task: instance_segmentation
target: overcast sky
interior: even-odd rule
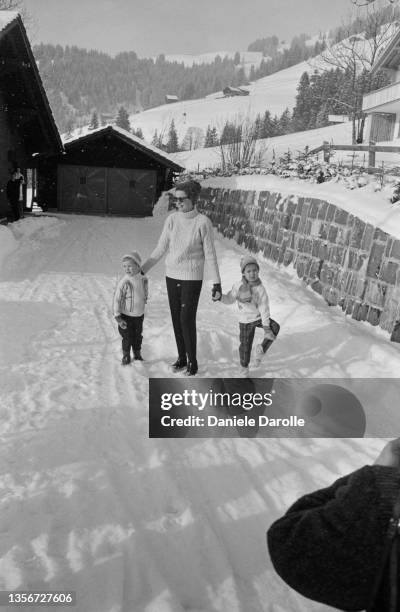
[[[302,32],[312,35],[339,25],[352,8],[351,0],[24,0],[26,7],[37,23],[30,35],[33,43],[45,42],[74,45],[101,50],[113,54],[122,51],[132,50],[142,57],[148,57],[163,53],[198,53],[221,50],[232,51],[247,49],[248,44],[258,38],[275,34],[282,40],[287,40]]]

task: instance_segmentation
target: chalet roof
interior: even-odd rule
[[[400,28],[398,28],[396,32],[384,49],[378,56],[373,65],[372,72],[375,72],[383,68],[392,69],[397,70],[400,66]]]
[[[167,166],[177,172],[181,172],[184,168],[174,160],[167,153],[156,147],[147,143],[142,139],[119,127],[114,125],[108,125],[91,130],[84,134],[75,138],[64,141],[64,147],[66,152],[80,144],[100,137],[106,135],[113,135],[129,145],[142,152],[147,154],[151,158],[165,166]]]
[[[18,12],[14,11],[12,11],[0,10],[0,32],[5,29],[8,25],[18,18]]]
[[[43,85],[39,72],[21,16],[15,11],[0,10],[0,43],[5,51],[5,55],[0,60],[2,67],[2,77],[6,94],[6,105],[19,117],[15,121],[23,126],[24,138],[30,141],[30,148],[32,152],[43,152],[54,153],[62,150],[62,143]]]

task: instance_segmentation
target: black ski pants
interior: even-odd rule
[[[178,352],[179,360],[197,363],[196,353],[197,343],[196,318],[197,310],[202,284],[202,280],[179,280],[166,277],[167,290],[172,321]]]
[[[131,346],[134,352],[141,350],[142,340],[142,334],[144,315],[140,316],[128,316],[121,313],[121,317],[127,324],[127,328],[123,329],[119,326],[117,327],[122,338],[122,348],[123,354],[129,355]]]

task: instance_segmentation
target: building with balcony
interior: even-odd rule
[[[390,42],[376,60],[371,72],[375,73],[379,70],[384,70],[390,74],[391,82],[390,84],[377,90],[370,92],[363,97],[363,104],[362,109],[367,115],[367,126],[366,135],[368,140],[372,140],[376,142],[396,141],[396,144],[400,139],[400,28]]]

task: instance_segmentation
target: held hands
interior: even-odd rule
[[[269,326],[263,326],[264,332],[264,338],[270,340],[270,341],[274,341],[276,337],[272,331]]]
[[[222,294],[222,288],[220,283],[215,283],[213,284],[212,293],[212,299],[214,302],[219,301],[221,300]]]
[[[127,328],[127,324],[125,320],[119,315],[115,317],[116,322],[117,320],[118,325],[121,329],[125,329]]]
[[[400,468],[400,437],[387,443],[373,464],[377,465],[383,465],[381,466]]]

